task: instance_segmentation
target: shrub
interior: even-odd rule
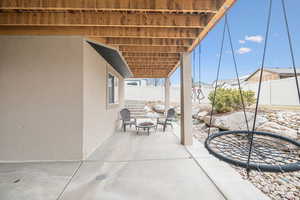
[[[232,89],[218,88],[216,91],[214,110],[219,113],[230,112],[236,110],[238,110],[242,108],[242,103],[239,90],[237,89]],[[244,91],[242,90],[243,99],[244,99],[245,106],[249,106],[256,102],[255,95],[256,94],[252,91]],[[209,101],[210,99],[211,104],[213,103],[214,91],[211,91],[208,97]]]

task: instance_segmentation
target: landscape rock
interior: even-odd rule
[[[205,111],[210,112],[211,110],[212,109],[210,104],[200,104],[198,108],[199,108],[199,112]]]
[[[217,116],[213,116],[212,121],[212,126],[218,128],[222,130],[247,130],[247,125],[246,125],[243,112],[239,111],[240,112],[235,112],[227,114]],[[254,119],[254,113],[246,112],[247,119],[248,121],[249,127],[252,127]],[[258,115],[256,121],[256,126],[259,126],[267,122],[267,118],[266,118],[262,116]],[[201,118],[209,127],[210,121],[210,116],[205,116]]]
[[[195,117],[197,119],[202,121],[202,118],[210,113],[207,111],[201,111],[197,113]]]
[[[294,139],[298,138],[297,137],[297,131],[293,129],[287,127],[279,124],[275,122],[267,122],[263,124],[256,129],[257,131],[268,132],[269,132],[284,136]]]
[[[210,134],[216,133],[220,132],[219,128],[213,127],[211,127],[210,130]],[[205,132],[208,133],[209,131],[209,127],[205,129]]]

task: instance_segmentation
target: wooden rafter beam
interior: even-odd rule
[[[175,46],[119,46],[119,50],[123,52],[149,52],[158,53],[162,52],[169,53],[177,53],[186,52],[188,48],[187,47]]]
[[[146,58],[144,57],[149,58],[155,59],[160,58],[175,58],[179,59],[180,58],[180,54],[178,53],[148,53],[140,52],[142,53],[135,52],[131,53],[133,52],[122,52],[122,54],[125,58],[130,57],[135,58],[133,57]]]
[[[60,10],[74,10],[105,11],[130,11],[153,12],[151,11],[160,12],[193,12],[197,13],[206,12],[216,12],[224,0],[175,0],[171,1],[167,0],[142,0],[142,4],[140,0],[83,0],[79,1],[73,0],[42,0],[38,1],[34,0],[0,0],[0,9],[7,10]]]
[[[183,46],[188,47],[192,45],[193,41],[192,39],[179,39],[159,38],[115,38],[101,38],[101,41],[99,41],[109,45],[117,45],[144,46]]]
[[[133,62],[135,61],[128,62],[127,60],[128,65],[155,65],[153,66],[160,65],[167,65],[174,66],[178,63],[176,62],[158,62],[160,61],[154,62],[146,62],[148,61],[142,62]]]
[[[142,64],[140,65],[136,64],[132,64],[134,65],[129,65],[131,69],[138,69],[145,68],[149,69],[147,68],[152,69],[169,69],[174,67],[176,65],[152,65]]]
[[[82,35],[88,37],[114,37],[121,38],[119,37],[130,38],[168,38],[191,39],[195,39],[200,31],[197,29],[191,29],[169,28],[135,28],[109,27],[105,28],[101,27],[37,27],[27,26],[21,27],[17,26],[0,26],[0,35]]]
[[[65,12],[61,13],[53,12],[7,12],[5,13],[0,13],[0,25],[15,26],[83,26],[116,27],[142,27],[140,28],[149,27],[184,28],[202,28],[206,25],[208,21],[213,15],[211,14],[202,14],[198,15],[194,14],[172,14],[165,13],[161,14],[153,13],[131,13],[109,12],[81,12],[69,13]]]
[[[141,74],[136,73],[136,74],[133,75],[133,78],[167,78],[168,77],[167,74],[143,74],[145,73]]]
[[[160,58],[156,59],[151,57],[147,58],[148,57],[143,58],[135,57],[125,57],[125,58],[128,63],[132,62],[137,63],[145,62],[150,63],[175,63],[179,61],[180,60],[176,58],[172,59],[174,58],[167,59],[169,58]]]
[[[132,68],[132,72],[136,75],[138,74],[143,75],[143,74],[147,75],[145,74],[152,76],[150,75],[158,74],[158,75],[160,74],[164,76],[167,75],[168,71],[169,73],[169,69],[141,69],[133,70]]]
[[[189,49],[187,50],[190,52],[202,41],[209,32],[218,22],[225,14],[236,1],[237,0],[225,0],[222,5],[218,11],[211,19],[205,27],[199,34],[197,38],[193,43]]]

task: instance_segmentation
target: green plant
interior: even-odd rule
[[[218,88],[216,91],[215,101],[214,106],[214,110],[219,113],[230,112],[236,110],[238,110],[242,108],[242,103],[240,93],[238,89],[232,89]],[[243,99],[244,99],[245,106],[249,106],[253,104],[256,101],[254,92],[249,90],[250,91],[244,91],[242,90]],[[213,90],[209,95],[208,98],[209,99],[211,104],[213,104],[214,92]]]

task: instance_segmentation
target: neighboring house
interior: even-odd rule
[[[129,78],[125,80],[126,87],[127,86],[139,86],[139,87],[143,86],[147,86],[147,79],[139,79]]]
[[[131,76],[130,71],[118,51],[90,41],[80,36],[0,36],[0,43],[3,50],[0,54],[0,89],[1,93],[0,108],[0,148],[0,160],[9,161],[60,160],[80,160],[85,159],[110,136],[114,133],[118,124],[118,112],[123,107],[124,97],[124,78]]]
[[[223,80],[218,80],[218,87],[225,88],[234,88],[238,87],[238,80],[236,79],[227,79]],[[245,81],[249,76],[250,75],[247,75],[239,77],[240,83],[242,85],[244,85]],[[212,84],[214,88],[215,87],[216,81],[215,80]]]
[[[294,77],[294,72],[293,68],[264,68],[263,74],[262,81],[275,80],[287,78]],[[245,81],[250,83],[254,83],[259,82],[260,74],[261,70],[259,69],[258,69],[248,77]],[[300,68],[296,68],[297,74],[298,77],[300,74]]]

